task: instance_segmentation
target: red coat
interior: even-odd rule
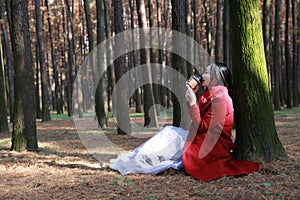
[[[207,182],[223,176],[233,176],[252,173],[251,172],[259,170],[259,166],[255,163],[245,160],[236,160],[230,151],[235,148],[235,146],[231,138],[231,132],[233,124],[233,108],[232,101],[225,86],[215,86],[210,91],[206,91],[198,98],[198,105],[188,106],[188,111],[192,120],[187,141],[184,148],[182,159],[184,167],[187,173],[200,180]]]

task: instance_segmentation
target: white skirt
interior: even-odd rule
[[[188,131],[178,127],[166,126],[144,143],[131,152],[127,153],[122,153],[115,159],[110,160],[111,164],[108,166],[112,169],[119,171],[122,175],[126,175],[132,173],[139,173],[156,174],[160,172],[169,168],[179,169],[183,169],[182,160],[182,154],[184,146],[188,133]]]

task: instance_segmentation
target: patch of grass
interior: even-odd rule
[[[274,111],[274,113],[275,115],[284,117],[287,116],[300,116],[300,107],[293,107],[295,108],[288,109],[284,108],[284,109],[278,111]]]

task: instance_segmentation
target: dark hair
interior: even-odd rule
[[[227,87],[228,89],[229,94],[232,95],[232,91],[233,87],[231,70],[229,68],[225,63],[219,62],[215,62],[211,64],[211,77],[215,77],[220,85],[223,85]]]

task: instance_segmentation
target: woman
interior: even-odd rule
[[[255,163],[245,160],[236,160],[231,153],[235,146],[231,138],[231,132],[233,124],[233,108],[232,101],[228,93],[228,89],[231,89],[231,74],[229,68],[223,63],[216,62],[208,66],[203,76],[202,84],[206,89],[204,93],[199,97],[198,102],[195,94],[191,88],[187,88],[186,97],[188,104],[188,111],[192,119],[192,123],[189,130],[189,134],[185,145],[182,157],[183,165],[187,173],[196,178],[205,182],[224,176],[233,176],[252,173],[251,172],[259,170],[259,166]]]
[[[208,66],[203,76],[203,80],[200,81],[199,77],[195,76],[191,77],[187,82],[187,86],[186,97],[188,109],[192,122],[189,131],[184,130],[180,128],[171,126],[166,127],[132,152],[122,154],[116,159],[111,160],[110,168],[117,170],[124,175],[131,173],[147,173],[156,174],[168,168],[181,169],[184,167],[187,172],[192,176],[203,181],[209,181],[224,175],[234,175],[247,174],[258,169],[258,165],[249,161],[240,161],[234,160],[230,152],[234,147],[231,137],[231,131],[233,123],[233,108],[231,98],[229,97],[227,88],[231,88],[231,73],[227,66],[221,63],[214,63]],[[197,106],[197,99],[195,94],[199,89],[200,82],[207,90],[199,97]]]

